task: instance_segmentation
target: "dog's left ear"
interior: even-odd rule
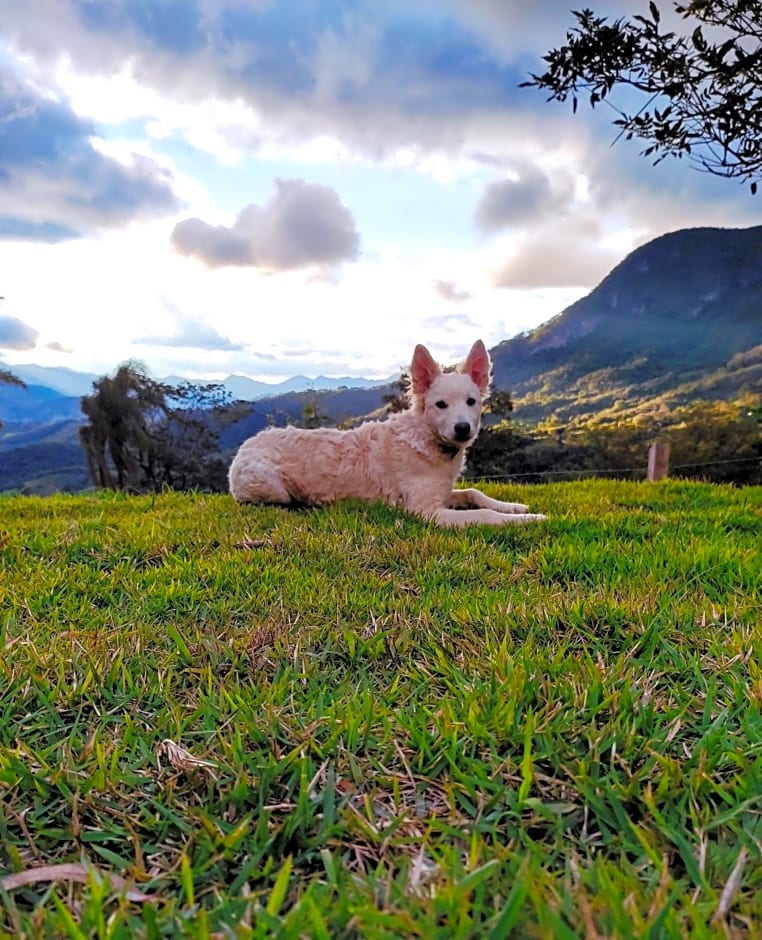
[[[414,395],[425,395],[435,378],[440,374],[441,370],[425,346],[418,344],[415,348],[411,365],[411,374],[412,390]]]
[[[488,392],[491,380],[491,360],[489,354],[481,340],[477,340],[472,347],[467,356],[461,371],[469,375],[478,387],[484,396]]]

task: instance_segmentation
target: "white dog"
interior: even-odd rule
[[[463,364],[455,372],[443,372],[422,344],[415,348],[411,369],[411,408],[382,421],[368,421],[351,430],[325,429],[269,428],[243,442],[229,470],[230,492],[240,502],[321,505],[346,497],[383,501],[444,525],[490,524],[497,525],[542,520],[545,516],[527,513],[527,506],[495,500],[474,489],[453,489],[462,470],[467,449],[479,431],[482,400],[489,390],[492,363],[481,339],[474,344]]]

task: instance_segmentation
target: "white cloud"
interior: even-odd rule
[[[358,254],[360,241],[353,217],[336,192],[328,187],[295,179],[288,180],[278,179],[274,196],[264,207],[249,204],[240,212],[232,226],[212,225],[198,218],[185,219],[177,224],[172,233],[172,244],[179,253],[197,258],[211,268],[230,266],[252,266],[274,271],[301,268],[313,265],[330,265],[355,259]]]
[[[10,316],[0,316],[0,348],[11,350],[28,350],[34,348],[39,334],[36,330],[18,318]]]

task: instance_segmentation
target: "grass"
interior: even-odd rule
[[[235,505],[229,498],[195,495],[0,497],[0,874],[68,863],[79,879],[0,884],[0,936],[81,937],[635,938],[744,937],[762,934],[762,491],[673,482],[652,484],[592,481],[510,489],[552,519],[541,526],[447,531],[377,505],[346,504],[300,513]]]

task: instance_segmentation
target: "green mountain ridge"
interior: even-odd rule
[[[762,391],[762,226],[746,229],[695,228],[667,234],[645,245],[626,257],[591,293],[536,330],[500,343],[492,352],[495,384],[510,391],[517,405],[516,416],[530,422],[588,420],[593,417],[611,419],[642,410],[651,411],[700,398],[730,399]]]

